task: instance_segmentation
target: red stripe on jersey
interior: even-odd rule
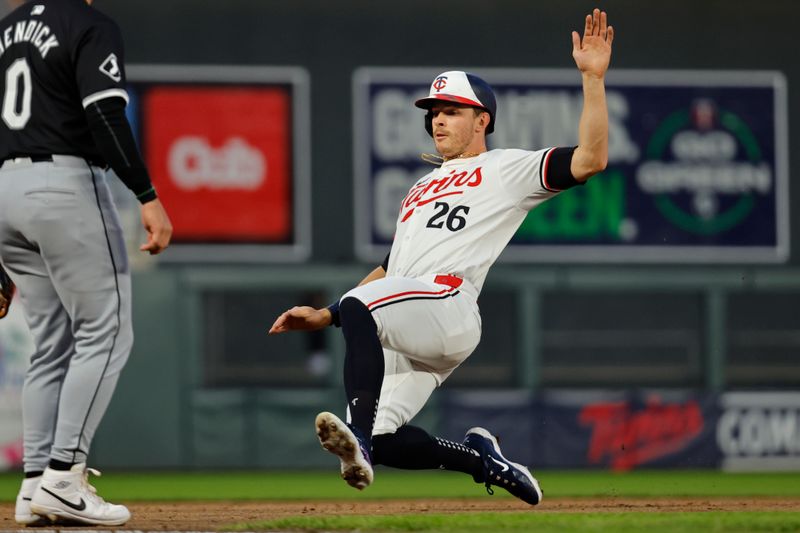
[[[441,295],[445,293],[454,291],[456,287],[447,287],[449,288],[438,291],[408,291],[387,296],[366,304],[369,309],[378,304],[383,303],[389,300],[404,297],[411,295],[425,295],[436,296]]]
[[[558,189],[551,187],[547,180],[548,174],[549,159],[554,150],[552,149],[545,155],[545,159],[543,164],[542,175],[542,181],[544,186],[547,190],[554,191],[558,191]]]

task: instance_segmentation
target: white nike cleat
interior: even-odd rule
[[[341,464],[341,476],[349,485],[359,490],[363,490],[373,482],[374,476],[368,443],[361,435],[357,428],[345,423],[334,414],[327,412],[321,412],[316,416],[315,424],[318,437],[323,448],[339,457]]]
[[[40,483],[42,476],[32,478],[25,478],[22,483],[21,487],[16,499],[15,514],[15,521],[19,524],[32,527],[50,525],[50,520],[44,516],[39,515],[31,512],[30,503],[33,495]]]
[[[126,506],[107,503],[96,493],[96,489],[88,483],[88,473],[99,476],[100,472],[86,467],[85,463],[74,464],[70,471],[59,471],[48,468],[44,471],[39,487],[35,491],[30,504],[30,512],[47,517],[54,522],[61,521],[77,521],[85,524],[115,526],[124,524],[132,517]]]

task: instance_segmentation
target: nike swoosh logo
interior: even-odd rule
[[[82,511],[86,509],[86,505],[85,501],[81,498],[77,504],[71,502],[63,498],[43,487],[41,489],[69,507],[73,509],[78,511]]]
[[[490,456],[490,459],[494,462],[501,467],[503,472],[509,470],[509,466],[501,462]]]

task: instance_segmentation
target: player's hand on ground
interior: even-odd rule
[[[326,308],[318,309],[308,306],[297,306],[288,310],[280,315],[269,330],[269,334],[276,334],[294,330],[314,330],[323,328],[330,325],[332,319],[330,311]]]
[[[595,8],[592,14],[586,16],[583,36],[582,39],[576,31],[572,31],[573,57],[579,70],[583,74],[598,77],[603,77],[608,68],[610,60],[614,31],[613,27],[607,25],[607,13]]]
[[[168,247],[171,239],[173,228],[166,211],[158,198],[146,203],[141,206],[141,213],[142,223],[147,233],[147,242],[140,247],[140,250],[148,252],[152,255],[158,254]]]

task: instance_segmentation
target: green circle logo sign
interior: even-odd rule
[[[655,204],[660,213],[675,226],[693,234],[710,236],[724,232],[739,225],[754,208],[757,195],[771,194],[773,185],[771,168],[762,159],[761,150],[755,137],[746,123],[733,113],[717,109],[713,102],[705,99],[694,102],[691,111],[682,110],[672,113],[656,129],[646,148],[646,160],[637,168],[636,181],[641,190],[653,196]],[[748,160],[736,160],[741,147]]]

